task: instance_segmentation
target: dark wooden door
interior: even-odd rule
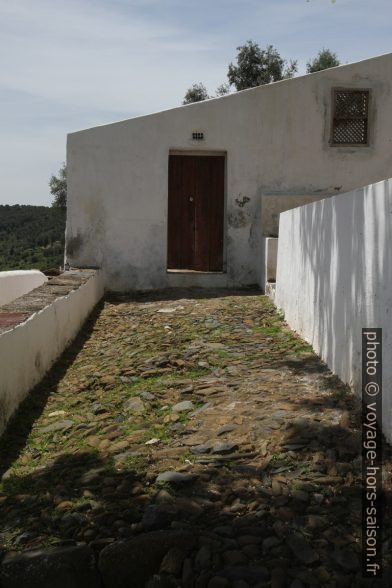
[[[169,155],[169,191],[168,214],[168,269],[186,269],[200,271],[222,271],[223,267],[224,195],[224,156]]]

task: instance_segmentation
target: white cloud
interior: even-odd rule
[[[189,68],[198,70],[203,60],[203,54],[210,52],[212,47],[202,35],[197,45],[179,30],[132,14],[125,18],[118,12],[114,12],[106,5],[93,9],[91,4],[84,2],[35,0],[33,11],[29,0],[20,0],[14,4],[0,3],[0,65],[2,72],[1,84],[5,87],[56,100],[66,105],[104,109],[137,110],[155,108],[158,101],[166,107],[173,103],[173,86],[180,86],[183,74],[176,64],[187,61]]]

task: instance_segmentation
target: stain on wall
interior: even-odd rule
[[[77,256],[80,251],[81,251],[83,243],[83,239],[81,235],[79,234],[78,234],[74,236],[71,235],[67,237],[66,238],[66,248],[67,256],[74,257],[72,256]]]

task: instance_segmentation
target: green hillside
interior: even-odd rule
[[[43,270],[63,265],[65,220],[66,214],[65,209],[40,206],[20,205],[0,205],[0,271],[20,269],[39,269]]]

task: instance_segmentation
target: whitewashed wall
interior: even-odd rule
[[[280,214],[276,294],[276,304],[284,311],[285,317],[290,326],[313,345],[314,349],[335,373],[359,394],[361,389],[361,328],[366,327],[381,327],[383,331],[383,429],[388,440],[392,442],[392,339],[392,180],[387,180],[335,197],[297,208]]]
[[[26,294],[35,288],[40,286],[48,280],[48,279],[43,273],[38,270],[17,270],[15,271],[8,271],[0,272],[0,306],[10,303],[17,298]]]
[[[66,258],[72,267],[102,267],[107,288],[117,290],[159,288],[174,284],[166,270],[168,192],[168,159],[170,150],[226,154],[225,275],[219,278],[219,285],[240,286],[264,282],[263,267],[262,218],[270,219],[268,231],[275,237],[273,215],[287,205],[287,197],[292,199],[296,207],[300,199],[338,194],[389,177],[392,166],[391,138],[392,134],[391,100],[392,86],[392,54],[232,94],[227,96],[70,134],[67,149],[68,189],[66,243]],[[369,126],[370,146],[330,147],[331,88],[342,87],[370,88],[372,93]],[[194,130],[205,132],[205,141],[191,141]],[[175,276],[176,286],[183,280],[189,280],[189,276]],[[218,277],[211,275],[203,280],[207,286]]]
[[[7,422],[31,389],[39,382],[58,357],[77,335],[86,318],[104,294],[102,274],[98,272],[76,290],[71,291],[68,295],[58,298],[52,303],[33,315],[25,322],[0,335],[0,434],[2,433]]]

